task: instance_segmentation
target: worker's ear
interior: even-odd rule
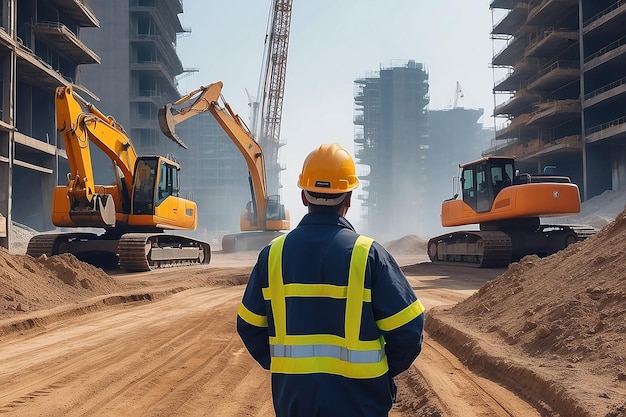
[[[302,202],[304,206],[308,206],[309,204],[308,200],[306,198],[304,190],[301,191],[301,196]]]
[[[351,204],[351,201],[352,191],[349,191],[344,201],[346,209],[347,208],[349,208]]]
[[[345,198],[341,204],[340,207],[339,211],[339,215],[344,216],[346,216],[347,213],[351,204],[351,199],[352,191],[348,192]]]

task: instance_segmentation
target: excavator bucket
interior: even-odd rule
[[[171,104],[167,104],[164,108],[160,108],[158,113],[158,117],[159,125],[161,130],[166,136],[185,149],[187,149],[187,145],[176,135],[175,131],[175,127],[176,123],[173,118]]]

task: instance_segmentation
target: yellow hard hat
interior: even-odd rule
[[[298,183],[298,187],[307,191],[328,194],[335,194],[346,193],[358,187],[359,183],[359,179],[356,175],[355,163],[351,155],[342,146],[337,143],[331,144],[324,144],[309,154],[303,164],[302,171],[299,177]]]

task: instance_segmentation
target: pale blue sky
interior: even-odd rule
[[[452,108],[457,80],[464,90],[458,106],[469,108],[484,108],[483,125],[493,127],[492,111],[494,102],[492,91],[494,76],[489,64],[493,54],[492,42],[489,35],[493,22],[488,0],[293,0],[293,7],[280,139],[287,144],[281,149],[280,160],[287,168],[281,176],[282,198],[291,213],[293,227],[304,214],[296,183],[302,162],[308,153],[322,143],[339,142],[353,153],[354,80],[386,67],[412,59],[424,64],[429,74],[430,94],[430,110]],[[233,0],[225,1],[185,0],[181,22],[191,33],[179,37],[177,49],[184,67],[199,70],[179,78],[179,90],[184,93],[216,81],[224,81],[223,94],[232,107],[245,120],[249,119],[246,90],[256,96],[261,71],[265,36],[270,0]],[[346,216],[358,227],[358,206]]]

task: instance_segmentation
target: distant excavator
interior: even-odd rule
[[[479,230],[457,231],[430,238],[427,248],[430,260],[435,263],[452,263],[483,267],[504,267],[528,255],[548,256],[559,251],[576,242],[583,240],[597,232],[594,227],[582,225],[567,225],[541,224],[540,218],[569,215],[579,213],[581,205],[579,190],[569,177],[553,175],[520,173],[515,167],[515,158],[490,156],[461,165],[458,185],[454,197],[443,202],[441,208],[441,223],[445,228],[479,223]]]
[[[222,251],[230,252],[260,249],[285,230],[290,230],[290,222],[289,213],[281,203],[278,195],[268,196],[266,179],[264,155],[261,148],[246,125],[223,99],[221,92],[223,85],[221,81],[206,86],[202,86],[159,110],[159,124],[162,131],[166,136],[179,143],[184,144],[175,132],[176,125],[193,116],[209,111],[239,150],[245,159],[249,172],[249,179],[251,194],[251,200],[240,215],[240,228],[242,233],[225,235],[222,239]],[[184,105],[187,101],[192,103]]]

